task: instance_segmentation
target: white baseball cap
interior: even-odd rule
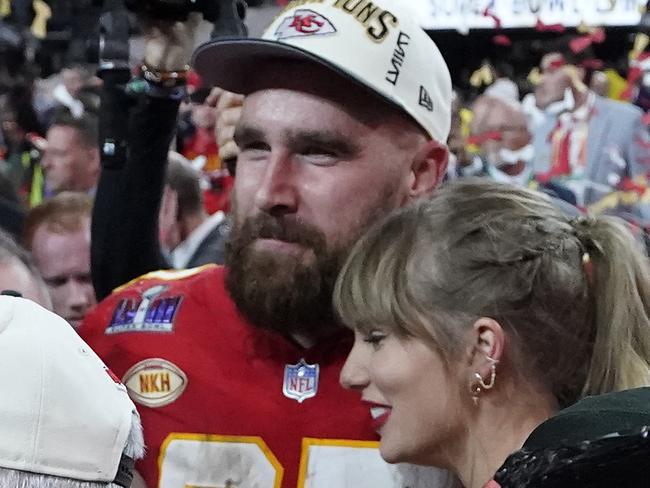
[[[0,467],[85,481],[106,482],[119,482],[132,466],[132,460],[122,454],[131,430],[133,416],[137,412],[124,387],[66,321],[29,300],[10,296],[0,296],[0,419]]]
[[[205,85],[215,85],[230,91],[246,94],[250,92],[249,84],[257,76],[260,60],[274,58],[309,61],[320,64],[368,88],[408,114],[435,140],[445,144],[450,130],[452,89],[448,68],[436,45],[420,26],[408,7],[407,0],[308,0],[290,3],[275,19],[260,39],[219,39],[208,42],[198,47],[194,54],[193,67],[201,77]]]

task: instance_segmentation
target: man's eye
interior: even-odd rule
[[[67,278],[63,277],[55,277],[53,278],[44,278],[45,283],[49,286],[55,288],[61,287],[62,286],[66,284],[67,280]]]
[[[252,142],[247,142],[239,145],[241,151],[266,151],[270,150],[269,145],[261,141],[250,141]]]
[[[89,274],[84,273],[84,274],[77,275],[76,278],[80,283],[88,284],[92,283],[92,279],[90,274],[88,273]]]
[[[311,148],[307,148],[300,151],[297,157],[304,162],[318,166],[330,166],[335,164],[340,160],[340,155],[334,151],[327,149],[315,147]]]
[[[338,155],[332,150],[328,149],[314,146],[315,147],[307,147],[300,152],[305,155],[327,156],[331,157],[335,157]]]

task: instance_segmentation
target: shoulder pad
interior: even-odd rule
[[[147,273],[141,276],[137,277],[126,283],[115,288],[112,293],[118,292],[137,282],[145,280],[174,281],[178,281],[193,277],[205,271],[222,267],[221,265],[211,264],[207,264],[205,265],[188,269],[182,269],[178,270],[174,269],[164,270],[159,270]]]

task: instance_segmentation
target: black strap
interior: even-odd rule
[[[128,456],[122,454],[116,476],[113,483],[123,487],[124,488],[130,488],[133,480],[134,460]]]

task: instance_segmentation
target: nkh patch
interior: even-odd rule
[[[141,294],[141,298],[126,298],[119,301],[114,311],[110,322],[105,331],[106,335],[130,332],[159,332],[166,333],[173,332],[174,320],[182,302],[183,297],[179,295],[175,296],[162,296],[169,286],[165,285],[156,285],[146,290]]]
[[[283,386],[283,392],[286,397],[297,400],[300,403],[307,399],[315,396],[318,390],[319,372],[319,364],[310,365],[302,358],[297,364],[285,366]]]
[[[125,373],[122,381],[133,401],[148,407],[157,408],[170,404],[180,397],[188,383],[187,375],[177,366],[169,361],[158,358],[152,358],[138,362]]]
[[[325,17],[321,14],[311,10],[305,9],[295,10],[293,15],[285,18],[278,27],[275,34],[277,40],[295,37],[332,34],[338,32],[333,24]]]

